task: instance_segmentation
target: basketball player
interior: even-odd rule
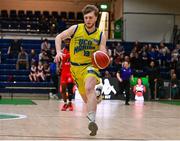
[[[70,111],[73,111],[72,99],[73,95],[73,90],[74,82],[70,72],[70,64],[69,60],[70,56],[68,49],[68,48],[67,44],[65,48],[63,48],[63,59],[61,63],[60,70],[61,77],[60,77],[61,79],[60,84],[62,88],[61,94],[63,99],[64,103],[63,107],[61,109],[62,111],[66,111],[69,108]],[[66,92],[66,88],[68,91],[68,97],[67,97]],[[67,99],[69,100],[69,103],[67,103]]]
[[[95,51],[100,50],[106,53],[107,53],[106,46],[106,38],[104,34],[95,26],[98,16],[99,12],[97,7],[93,5],[87,5],[83,8],[82,12],[84,16],[84,23],[82,24],[74,25],[69,28],[58,35],[57,35],[55,40],[57,55],[56,53],[55,60],[57,62],[61,60],[59,59],[63,59],[63,54],[61,51],[61,46],[62,40],[67,39],[65,38],[71,37],[70,46],[70,54],[71,68],[71,72],[75,81],[79,91],[83,100],[87,105],[87,112],[88,110],[87,118],[89,119],[89,123],[88,127],[91,132],[90,134],[91,136],[95,136],[97,132],[98,128],[98,127],[95,121],[97,106],[97,101],[95,91],[95,85],[99,83],[100,74],[99,70],[92,65],[91,56]]]

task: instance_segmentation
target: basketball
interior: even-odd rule
[[[92,56],[92,63],[95,67],[100,69],[104,69],[109,65],[110,61],[110,59],[108,55],[102,51],[97,51],[93,53]]]

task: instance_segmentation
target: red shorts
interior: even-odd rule
[[[64,73],[61,75],[61,79],[60,83],[63,84],[73,83],[73,79],[71,75],[71,73]]]

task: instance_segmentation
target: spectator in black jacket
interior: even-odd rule
[[[151,100],[155,99],[155,92],[156,92],[155,88],[155,84],[157,84],[158,76],[158,69],[155,65],[155,62],[153,61],[151,61],[150,64],[149,68],[148,66],[147,74],[149,78],[149,85],[151,97]]]
[[[177,77],[176,78],[176,73],[173,73],[172,76],[170,85],[171,87],[171,98],[173,98],[173,99],[177,96],[178,92],[179,87],[178,89],[178,82],[179,84]]]
[[[17,57],[19,53],[22,49],[21,45],[21,41],[16,39],[14,40],[12,40],[10,46],[9,46],[7,54],[8,54],[9,58],[17,58]]]

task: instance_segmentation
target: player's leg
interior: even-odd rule
[[[69,83],[67,84],[68,94],[68,98],[69,100],[68,107],[70,111],[74,111],[72,110],[74,109],[72,104],[73,92],[73,88],[74,84],[73,83]]]
[[[61,111],[66,111],[68,107],[67,102],[66,90],[66,86],[68,86],[64,83],[61,83],[62,90],[61,93],[62,98],[64,102],[64,104],[62,108],[61,107]]]
[[[89,123],[88,127],[91,132],[90,134],[91,136],[95,136],[97,132],[98,128],[97,124],[95,122],[96,115],[97,103],[95,92],[95,86],[97,82],[96,77],[92,76],[90,76],[86,78],[85,83],[85,87],[86,95],[88,100],[87,101],[87,106],[88,114],[87,116],[90,122]]]

